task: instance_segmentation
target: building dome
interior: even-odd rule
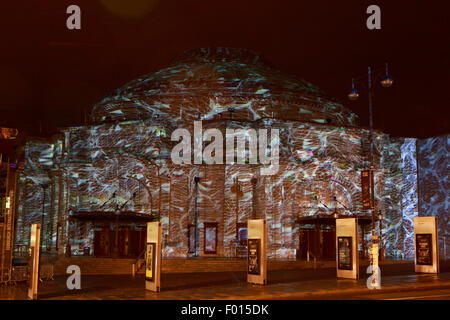
[[[272,68],[259,54],[249,50],[230,48],[204,48],[185,52],[172,61],[170,66],[151,74],[144,75],[126,84],[94,106],[91,115],[91,120],[95,123],[113,121],[124,121],[146,119],[157,117],[169,120],[202,120],[218,118],[232,114],[232,118],[253,121],[263,118],[272,118],[284,120],[326,123],[341,125],[357,126],[357,116],[347,108],[327,96],[317,87],[307,82]]]

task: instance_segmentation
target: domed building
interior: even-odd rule
[[[357,126],[357,116],[342,105],[325,96],[320,89],[305,81],[271,68],[259,55],[248,50],[223,48],[188,51],[173,61],[172,65],[155,73],[138,78],[125,85],[93,108],[91,120],[96,123],[113,120],[118,121],[140,120],[159,117],[168,121],[179,120],[189,121],[217,119],[230,108],[235,108],[234,119],[254,121],[264,118],[298,121],[310,121],[338,125]]]
[[[350,110],[312,84],[272,68],[259,54],[244,49],[210,48],[185,52],[166,68],[131,81],[92,107],[90,125],[65,128],[50,141],[40,140],[29,141],[24,147],[25,166],[18,183],[16,247],[28,246],[30,224],[43,222],[43,252],[73,255],[136,257],[145,247],[145,222],[159,220],[163,224],[163,257],[239,257],[245,254],[247,219],[265,218],[267,222],[269,259],[303,259],[308,251],[321,259],[333,259],[335,254],[334,218],[341,216],[359,216],[361,234],[360,249],[363,255],[367,252],[367,241],[370,237],[371,215],[362,205],[361,172],[368,168],[368,130],[358,126],[358,117]],[[377,232],[381,233],[387,256],[410,257],[413,249],[412,218],[418,214],[416,139],[392,138],[382,132],[375,132],[375,144]],[[279,129],[279,168],[274,175],[260,175],[261,163],[175,164],[170,157],[177,142],[171,139],[173,131],[183,128],[192,134],[197,120],[204,130],[215,128],[226,135],[226,129]]]

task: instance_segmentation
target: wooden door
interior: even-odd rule
[[[128,257],[130,252],[130,227],[126,226],[121,226],[123,227],[119,227],[119,233],[118,250],[119,256],[124,257]]]
[[[312,260],[314,255],[318,261],[320,258],[320,232],[316,230],[310,229],[309,230],[308,228],[306,238],[307,236],[307,250],[309,250],[310,256],[310,260]]]
[[[138,250],[137,254],[140,254],[144,249],[145,251],[147,240],[147,227],[143,227],[145,228],[141,228],[138,233]]]
[[[146,239],[146,228],[143,228],[137,227],[135,228],[130,228],[129,233],[129,241],[128,256],[131,257],[136,257],[145,249]]]
[[[297,253],[297,259],[302,260],[306,260],[307,258],[308,243],[307,240],[307,230],[301,229],[299,231],[299,249]]]
[[[102,227],[102,228],[94,233],[94,255],[97,256],[109,256],[110,254],[110,245],[111,241],[110,237],[111,233],[109,227]]]
[[[335,230],[323,230],[322,237],[323,235],[323,259],[328,260],[333,260],[335,259],[336,249],[336,235]]]

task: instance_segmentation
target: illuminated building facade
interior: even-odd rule
[[[25,168],[18,180],[16,247],[28,245],[31,224],[43,222],[43,251],[57,254],[135,257],[144,249],[145,222],[160,219],[163,230],[163,257],[188,257],[193,256],[230,257],[239,256],[246,239],[246,220],[253,218],[267,218],[269,259],[302,258],[305,248],[321,258],[333,258],[335,241],[333,225],[326,222],[337,216],[359,216],[362,223],[361,238],[370,239],[370,213],[362,207],[361,172],[368,167],[368,130],[358,126],[358,116],[308,82],[273,69],[259,55],[247,50],[219,48],[188,51],[173,61],[169,67],[133,80],[93,107],[89,125],[64,129],[50,140],[30,140],[24,147]],[[419,216],[419,207],[426,208],[427,214],[445,215],[447,209],[429,209],[431,197],[420,201],[417,176],[427,178],[445,169],[430,162],[426,150],[436,144],[446,144],[443,150],[448,152],[448,137],[419,141],[412,138],[394,138],[382,132],[375,132],[375,193],[377,216],[381,217],[381,233],[387,257],[411,258],[413,249],[412,226],[413,217]],[[185,128],[192,132],[194,121],[202,121],[203,129],[216,128],[224,132],[228,128],[280,129],[280,168],[274,176],[259,175],[260,164],[175,165],[170,157],[175,142],[171,140],[171,133],[178,128]],[[434,192],[442,194],[448,205],[448,196],[438,183]],[[418,160],[429,167],[428,171],[418,171]],[[448,219],[444,217],[441,227],[448,232]],[[360,241],[362,253],[367,249],[365,241]]]

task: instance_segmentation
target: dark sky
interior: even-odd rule
[[[428,137],[448,133],[450,116],[448,95],[450,90],[449,67],[449,27],[450,7],[447,1],[358,1],[216,0],[29,0],[24,1],[10,1],[1,4],[0,101],[0,122],[36,133],[41,119],[44,132],[54,132],[57,127],[81,124],[83,120],[83,109],[87,110],[106,95],[139,75],[155,71],[166,66],[174,56],[187,49],[214,46],[243,47],[261,52],[277,68],[305,79],[320,87],[329,95],[335,97],[359,115],[363,126],[368,124],[367,92],[360,86],[360,101],[349,102],[346,96],[350,88],[352,75],[367,82],[367,66],[383,67],[385,62],[389,62],[394,85],[387,90],[376,83],[374,104],[374,127],[396,136]],[[66,29],[66,8],[71,4],[80,5],[82,12],[82,30],[73,31]],[[366,7],[374,3],[381,7],[382,30],[367,30],[366,25]]]

